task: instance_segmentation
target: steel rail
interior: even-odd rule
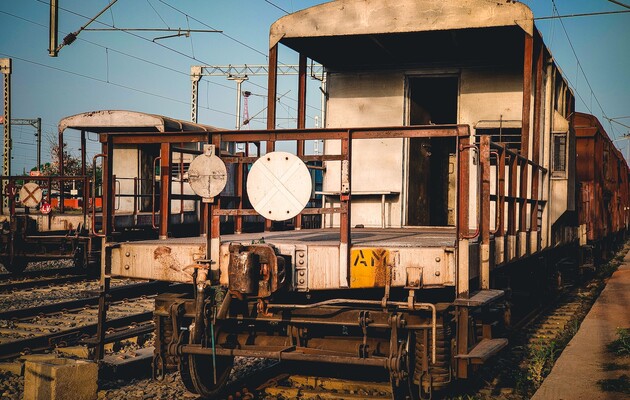
[[[1,292],[19,289],[25,289],[59,284],[64,283],[68,283],[81,281],[86,279],[86,275],[65,275],[67,276],[45,277],[38,279],[27,280],[13,281],[9,281],[5,283],[0,283],[0,292]]]
[[[56,303],[40,306],[21,309],[11,310],[0,312],[0,320],[6,320],[30,318],[43,314],[49,314],[81,309],[86,307],[98,305],[99,296],[92,296],[87,298]],[[170,285],[166,282],[154,281],[152,282],[120,286],[110,289],[109,293],[110,297],[110,301],[117,301],[129,298],[136,298],[145,295],[149,295],[156,294]]]
[[[77,342],[86,335],[95,335],[97,331],[98,322],[61,331],[33,337],[0,343],[0,359],[5,359],[18,356],[27,350],[31,352],[45,350],[56,344],[62,343],[66,345],[73,344]],[[127,326],[139,322],[143,322],[151,319],[153,315],[152,311],[150,311],[108,320],[108,328],[118,328]]]
[[[34,278],[39,277],[52,276],[64,274],[68,274],[76,273],[76,267],[67,267],[65,268],[60,268],[39,270],[25,271],[18,274],[8,273],[4,274],[0,274],[0,279],[7,278],[17,277],[24,278]]]

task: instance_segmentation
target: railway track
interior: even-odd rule
[[[88,344],[95,344],[88,338],[96,333],[98,316],[98,296],[92,296],[87,298],[0,312],[0,359],[12,358],[26,352],[36,352],[59,346],[69,346],[83,341]],[[108,331],[105,343],[149,333],[153,331],[153,296],[161,291],[165,290],[168,285],[161,282],[146,282],[116,287],[110,290],[110,304],[108,312]]]
[[[60,267],[56,268],[40,269],[34,270],[30,270],[24,271],[19,274],[10,273],[0,273],[0,281],[14,277],[17,278],[32,278],[39,277],[52,276],[66,274],[77,274],[78,269],[75,267]]]
[[[7,279],[0,280],[0,293],[5,292],[39,287],[43,287],[62,284],[73,282],[79,282],[88,278],[85,274],[67,273],[60,273],[58,272],[49,276],[43,275],[35,275],[31,277],[25,276],[14,277],[12,276]]]
[[[567,283],[551,302],[534,310],[512,327],[509,337],[510,344],[498,358],[482,373],[475,388],[465,393],[475,398],[530,398],[549,372],[565,347],[578,330],[581,323],[605,285],[605,281],[615,268],[614,264],[619,263],[630,248],[626,246],[596,275],[585,281],[573,280]]]
[[[386,374],[381,374],[367,368],[360,368],[354,371],[350,378],[341,379],[335,376],[338,371],[325,370],[302,365],[296,362],[275,362],[266,362],[263,367],[258,368],[255,373],[241,376],[227,384],[225,388],[218,397],[222,399],[328,399],[348,400],[369,399],[391,399],[392,393],[390,384],[386,379]]]

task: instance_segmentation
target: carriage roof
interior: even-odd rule
[[[469,46],[467,40],[475,41],[477,47],[490,45],[493,51],[507,52],[510,58],[512,51],[509,40],[517,35],[522,36],[523,32],[534,35],[533,13],[525,4],[507,0],[339,0],[308,8],[283,17],[276,21],[270,28],[270,48],[281,43],[327,66],[342,66],[350,64],[372,64],[380,62],[413,62],[421,59],[413,55],[421,42],[424,55],[435,53],[442,54]],[[467,34],[454,38],[452,32],[467,30]],[[508,35],[504,42],[500,40],[504,33]],[[496,35],[496,30],[501,30],[502,35]],[[489,39],[496,44],[488,43]]]
[[[59,132],[62,132],[68,128],[98,133],[111,132],[171,132],[194,131],[217,131],[218,128],[211,126],[167,117],[159,115],[133,111],[123,110],[99,110],[78,114],[64,118],[58,123]]]

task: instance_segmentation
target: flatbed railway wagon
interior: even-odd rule
[[[8,207],[2,212],[3,227],[0,237],[0,261],[10,272],[17,273],[23,271],[29,261],[39,261],[59,259],[72,259],[79,271],[100,273],[100,253],[103,230],[101,214],[101,192],[111,190],[109,199],[114,202],[110,233],[121,240],[158,237],[161,200],[159,194],[160,176],[155,174],[160,158],[159,145],[138,147],[133,145],[118,148],[111,156],[116,168],[110,172],[114,175],[111,188],[103,188],[99,174],[103,156],[99,154],[92,160],[87,159],[86,138],[90,133],[117,132],[156,132],[164,135],[188,131],[215,131],[213,127],[146,113],[117,110],[100,110],[69,116],[59,122],[59,149],[63,149],[64,134],[68,130],[80,131],[81,171],[79,175],[69,175],[64,165],[63,151],[59,157],[59,172],[50,176],[19,176],[1,177],[7,184]],[[188,184],[183,183],[182,175],[189,162],[198,152],[195,147],[182,148],[174,153],[172,178],[175,189],[171,201],[171,233],[177,235],[184,231],[199,231],[198,202],[187,199],[194,195]],[[92,161],[92,174],[86,173]]]
[[[213,398],[227,379],[235,355],[331,364],[373,366],[389,373],[396,398],[427,396],[454,381],[469,379],[477,368],[508,343],[495,335],[507,309],[503,302],[510,285],[507,271],[542,271],[579,247],[576,195],[575,134],[569,119],[574,110],[574,97],[534,25],[532,12],[521,2],[477,0],[337,0],[287,15],[271,25],[270,38],[267,130],[174,133],[170,134],[110,132],[102,134],[105,186],[112,188],[116,164],[109,161],[118,148],[159,144],[164,169],[177,142],[203,145],[204,153],[191,162],[187,180],[199,196],[204,234],[171,239],[168,213],[160,214],[160,239],[122,242],[110,230],[115,200],[110,191],[104,193],[102,217],[104,222],[103,288],[113,276],[160,280],[190,284],[190,295],[160,295],[156,301],[155,371],[157,376],[177,367],[188,390]],[[298,122],[296,129],[275,130],[278,51],[281,44],[299,53]],[[321,63],[326,68],[326,114],[324,130],[305,128],[307,59]],[[224,219],[232,216],[238,222],[249,215],[266,217],[265,232],[223,234]],[[306,164],[313,160],[324,165],[321,207],[304,208],[313,192]],[[265,143],[265,153],[255,156],[221,154],[218,149],[229,143]],[[324,155],[306,155],[304,140],[325,140]],[[222,190],[226,181],[234,181],[236,201],[226,208]],[[321,229],[301,229],[304,215],[322,215]],[[295,231],[273,231],[271,222],[294,218]],[[280,142],[297,142],[297,155],[275,150]],[[160,197],[167,200],[174,190],[164,184]]]

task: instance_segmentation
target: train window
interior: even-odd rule
[[[553,134],[553,172],[566,172],[566,134]]]

